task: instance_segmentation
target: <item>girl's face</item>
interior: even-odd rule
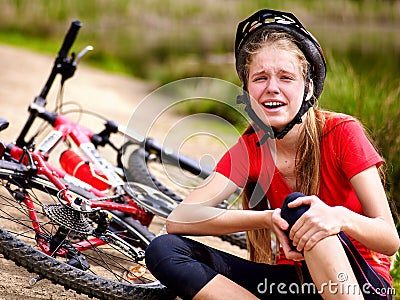
[[[303,99],[305,82],[302,73],[301,66],[297,57],[291,52],[270,46],[266,46],[253,56],[249,66],[248,91],[251,97],[251,104],[253,109],[261,120],[266,124],[280,130],[284,129],[287,124],[295,117],[301,106]]]

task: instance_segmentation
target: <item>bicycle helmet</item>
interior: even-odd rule
[[[282,139],[289,131],[293,126],[302,122],[301,118],[315,102],[322,92],[326,74],[326,64],[323,52],[320,45],[313,35],[307,31],[297,18],[293,14],[269,9],[262,9],[238,24],[235,41],[235,51],[236,69],[239,77],[243,84],[244,94],[237,97],[237,102],[246,104],[245,109],[251,119],[265,132],[265,136],[261,140],[260,144],[266,141],[267,138],[273,138]],[[255,113],[250,104],[250,100],[247,91],[247,80],[245,71],[246,55],[243,50],[243,46],[249,41],[250,37],[254,37],[257,32],[269,30],[285,32],[293,37],[298,47],[304,54],[310,65],[306,80],[303,103],[299,111],[295,117],[282,131],[278,132],[273,128],[263,123]],[[310,79],[313,79],[314,93],[314,97],[307,101],[308,88]]]

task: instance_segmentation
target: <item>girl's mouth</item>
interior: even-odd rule
[[[262,103],[263,106],[268,109],[273,109],[281,107],[285,105],[284,103],[276,101],[269,101],[271,102],[266,102]]]

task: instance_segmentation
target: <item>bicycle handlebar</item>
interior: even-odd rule
[[[68,59],[68,54],[75,40],[79,30],[82,25],[80,21],[76,20],[71,23],[69,30],[67,32],[61,47],[55,60],[53,67],[49,76],[39,96],[35,97],[34,103],[40,106],[44,107],[47,103],[46,98],[51,87],[58,73],[62,75],[62,83],[67,79],[73,76],[76,66],[73,62],[73,59]],[[25,142],[25,138],[35,119],[36,115],[30,112],[28,119],[20,133],[16,141],[16,146],[23,147],[28,145],[33,141]]]
[[[62,82],[71,77],[72,77],[75,71],[76,67],[73,63],[73,59],[68,59],[68,54],[75,40],[79,30],[83,24],[77,20],[72,22],[68,31],[65,37],[62,45],[55,60],[51,73],[48,79],[39,96],[35,99],[35,103],[38,100],[45,100],[57,74],[61,74],[62,78]],[[42,103],[45,105],[45,101],[39,101]],[[41,97],[43,99],[37,99]]]
[[[62,45],[58,53],[58,57],[62,59],[67,58],[69,51],[73,44],[75,40],[79,30],[81,28],[82,24],[80,21],[76,20],[72,22],[70,27],[66,35]]]

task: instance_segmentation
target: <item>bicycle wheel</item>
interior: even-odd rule
[[[165,165],[163,165],[157,155],[149,156],[145,149],[141,147],[139,147],[130,152],[129,154],[125,169],[127,180],[133,182],[138,182],[157,190],[168,196],[177,202],[181,202],[188,191],[188,187],[194,187],[201,183],[203,179],[193,175],[183,169],[179,169],[180,175],[186,176],[184,184],[179,184],[179,181],[171,180],[171,176],[166,175]],[[176,178],[177,178],[177,171],[172,164],[167,166],[171,166],[170,174]]]
[[[174,299],[173,295],[153,277],[144,265],[144,251],[149,242],[149,235],[146,237],[137,230],[135,223],[126,223],[123,218],[110,213],[106,214],[100,211],[90,216],[76,211],[60,203],[56,196],[58,191],[49,181],[40,177],[30,175],[25,166],[6,161],[0,161],[0,225],[0,251],[7,258],[24,267],[28,270],[63,286],[91,296],[103,299]],[[32,222],[32,215],[37,215],[37,221]],[[78,197],[85,198],[79,194],[74,194]]]
[[[126,176],[129,181],[138,182],[146,185],[158,190],[178,202],[181,202],[183,197],[187,195],[191,189],[199,185],[204,179],[189,172],[177,165],[162,161],[157,155],[149,155],[144,148],[140,147],[135,149],[128,154],[125,170]],[[220,235],[219,237],[222,240],[239,247],[242,249],[246,249],[247,245],[246,240],[246,234],[242,232]],[[236,201],[239,195],[234,195],[232,199],[228,202]],[[228,208],[229,204],[225,203],[220,208]]]

